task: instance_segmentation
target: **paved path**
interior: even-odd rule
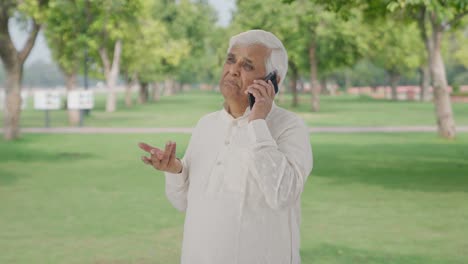
[[[91,127],[56,127],[52,128],[22,128],[21,133],[40,133],[63,134],[109,134],[150,133],[191,133],[192,128],[173,128],[169,127],[159,128],[113,128]],[[314,127],[310,128],[310,133],[376,133],[415,132],[436,132],[437,128],[433,126],[386,126],[384,127]],[[468,126],[457,126],[457,132],[468,132]]]

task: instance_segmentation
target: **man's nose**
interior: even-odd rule
[[[240,72],[240,64],[236,63],[232,64],[231,64],[229,69],[229,73],[234,76],[239,76]]]

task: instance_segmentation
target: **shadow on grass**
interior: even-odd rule
[[[15,173],[11,171],[5,170],[1,168],[0,169],[0,186],[4,186],[6,185],[13,184],[20,176]]]
[[[97,156],[90,153],[80,152],[55,152],[57,153],[49,152],[39,151],[35,149],[24,148],[20,148],[10,149],[7,147],[3,147],[0,151],[0,163],[13,162],[26,162],[49,161],[68,161],[66,160],[74,161],[82,159],[91,159]]]
[[[320,143],[314,144],[314,168],[313,173],[314,177],[322,177],[333,179],[335,184],[346,184],[355,182],[380,186],[385,188],[420,191],[437,192],[468,192],[468,144],[412,143],[408,142],[400,143],[396,142],[385,144],[345,143],[341,144],[329,143]]]
[[[376,264],[374,263],[385,264],[422,264],[420,263],[429,264],[462,263],[460,262],[455,262],[444,259],[434,259],[428,256],[395,254],[385,252],[361,250],[340,246],[328,244],[320,244],[318,247],[312,248],[301,249],[302,264],[307,264],[311,263],[316,264],[324,263],[337,264],[341,263],[346,264],[364,264],[369,263]]]
[[[0,142],[0,185],[5,185],[14,183],[19,177],[25,177],[23,176],[18,176],[12,169],[13,167],[7,163],[19,163],[18,166],[27,165],[32,162],[45,162],[44,165],[48,163],[74,161],[96,158],[95,154],[84,152],[68,152],[64,151],[58,152],[45,151],[32,148],[27,145],[31,143],[31,138],[23,138],[12,142]],[[6,167],[10,167],[10,170],[3,169],[1,164],[6,164]]]

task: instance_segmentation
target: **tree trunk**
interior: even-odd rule
[[[68,116],[68,120],[69,126],[79,126],[80,122],[80,110],[78,109],[68,109],[68,106],[67,108]],[[66,85],[67,92],[70,92],[76,89],[76,85],[77,77],[76,71],[72,73],[65,73]]]
[[[154,102],[158,102],[160,99],[160,86],[158,82],[153,82],[152,87],[153,85],[153,90],[152,99]]]
[[[430,69],[428,65],[426,64],[422,65],[421,65],[419,69],[420,75],[420,100],[423,101],[428,101],[429,97],[430,81]]]
[[[433,43],[429,37],[427,28],[426,23],[428,19],[428,14],[426,8],[422,7],[419,14],[417,22],[418,22],[418,26],[421,38],[424,44],[426,49],[426,53],[425,62],[421,67],[421,74],[420,89],[421,87],[420,96],[422,101],[428,98],[428,94],[431,83],[431,73],[430,66],[432,59],[433,47]]]
[[[180,82],[178,81],[177,80],[174,84],[174,90],[177,95],[178,92],[179,94],[181,90],[181,86],[182,86]]]
[[[322,78],[321,80],[320,78],[320,90],[321,94],[329,94],[329,92],[327,88],[327,80],[326,78]]]
[[[295,64],[291,62],[290,64],[291,74],[290,83],[290,87],[292,94],[293,98],[292,99],[292,107],[297,107],[298,105],[297,83],[298,77],[298,70]]]
[[[127,75],[126,76],[125,98],[125,105],[127,108],[131,108],[133,105],[133,98],[132,88],[133,88],[136,77],[136,74],[133,74],[132,78]]]
[[[147,82],[142,82],[140,83],[139,96],[139,102],[140,104],[144,104],[148,102],[149,95],[148,84]]]
[[[315,40],[312,40],[312,41],[309,47],[309,55],[311,82],[311,95],[312,93],[311,110],[314,112],[318,112],[320,107],[319,103],[320,87],[317,74],[317,64],[318,64],[316,56],[316,45]]]
[[[164,95],[169,96],[173,94],[174,92],[174,80],[171,78],[169,78],[165,80],[164,87]]]
[[[344,75],[345,73],[345,91],[349,91],[348,90],[351,86],[351,74],[349,69],[346,69]]]
[[[132,91],[133,83],[132,81],[128,81],[127,83],[126,81],[125,98],[125,105],[127,108],[131,108],[133,106]]]
[[[4,110],[4,138],[7,140],[13,140],[19,138],[20,131],[19,123],[20,119],[22,98],[21,97],[22,66],[16,65],[10,69],[6,69],[7,76],[6,77],[5,105]]]
[[[441,42],[443,33],[438,24],[433,21],[432,34],[433,48],[431,56],[430,56],[432,60],[430,65],[433,83],[434,95],[434,100],[439,135],[444,138],[451,139],[455,138],[456,134],[455,128],[456,129],[452,111],[452,107],[449,93],[447,89],[447,83],[444,63],[442,58],[441,49]]]
[[[106,104],[106,112],[114,112],[116,109],[116,97],[115,86],[117,81],[119,70],[120,63],[120,59],[122,48],[121,40],[117,40],[114,47],[114,54],[112,64],[111,63],[106,50],[103,46],[99,49],[99,53],[103,62],[106,79],[107,86],[108,90],[108,94]]]
[[[33,27],[23,47],[20,51],[17,51],[11,39],[8,27],[8,23],[10,16],[8,1],[6,5],[2,5],[2,11],[0,11],[0,57],[6,73],[5,101],[3,125],[4,135],[5,140],[13,140],[19,138],[20,134],[20,128],[19,126],[21,110],[21,86],[23,70],[23,65],[30,52],[34,45],[38,33],[40,29],[40,25],[33,20]]]
[[[401,77],[400,74],[393,71],[389,71],[390,82],[392,94],[392,100],[397,101],[398,99],[398,92],[397,90],[400,78]]]

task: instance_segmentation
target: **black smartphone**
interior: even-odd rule
[[[264,79],[267,83],[269,79],[273,84],[275,92],[276,95],[278,93],[278,89],[277,78],[276,71],[271,71]],[[251,110],[255,102],[255,98],[250,92],[249,94],[249,100],[250,108]]]

